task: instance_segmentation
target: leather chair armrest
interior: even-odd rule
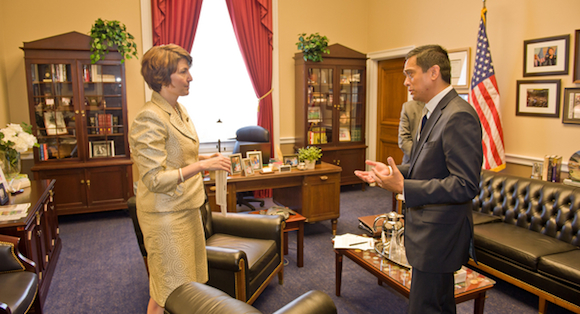
[[[14,253],[17,259],[21,262],[25,269],[27,271],[35,273],[36,271],[36,264],[31,260],[26,257],[20,253],[18,246],[19,246],[20,238],[6,235],[0,235],[0,240],[1,242],[5,242],[12,243],[14,248]],[[7,258],[12,258],[8,256]],[[1,310],[1,305],[0,308]]]
[[[332,299],[325,293],[321,291],[317,290],[312,290],[302,295],[277,311],[273,313],[276,314],[336,314],[337,310],[335,305]]]
[[[210,246],[206,246],[207,257],[208,259],[208,264],[210,268],[225,270],[235,272],[240,271],[240,261],[244,260],[244,264],[248,265],[246,253],[242,251],[233,249]]]
[[[281,234],[282,224],[283,218],[278,215],[266,216],[262,215],[244,214],[229,213],[225,216],[218,214],[212,215],[214,233],[220,233],[249,238],[273,240],[279,239]]]
[[[190,282],[182,285],[173,291],[169,296],[166,303],[165,313],[174,314],[207,313],[207,314],[238,313],[258,314],[261,313],[250,305],[236,299],[232,298],[224,292],[209,286],[195,282]]]

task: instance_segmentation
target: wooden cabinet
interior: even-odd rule
[[[322,161],[342,167],[341,184],[348,184],[363,183],[352,173],[356,169],[365,169],[364,163],[366,150],[365,137],[365,112],[366,74],[366,55],[338,44],[329,46],[330,54],[324,54],[322,62],[305,61],[302,53],[296,53],[295,58],[295,87],[296,91],[295,102],[295,128],[296,148],[315,145],[322,148],[323,154]]]
[[[25,188],[23,193],[10,197],[10,204],[21,204],[30,203],[27,216],[18,220],[4,221],[0,221],[0,234],[15,236],[20,238],[19,249],[22,254],[34,262],[39,280],[39,294],[41,307],[45,301],[60,252],[62,246],[59,234],[57,213],[54,204],[54,180],[42,180],[40,181],[32,181],[31,187]]]
[[[125,71],[120,54],[114,50],[106,55],[105,59],[95,64],[90,63],[90,36],[74,32],[48,38],[24,43],[25,65],[27,80],[30,121],[40,146],[34,149],[35,164],[32,168],[35,179],[57,179],[55,189],[55,202],[58,214],[70,214],[126,208],[126,201],[132,194],[132,169],[127,135],[128,131]]]

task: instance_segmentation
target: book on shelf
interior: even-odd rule
[[[112,124],[113,126],[112,118],[112,114],[97,114],[97,122],[98,128],[97,130],[98,134],[111,134],[112,132]]]
[[[556,155],[546,155],[544,158],[542,173],[542,180],[547,181],[556,182],[560,182],[562,160],[562,156]]]

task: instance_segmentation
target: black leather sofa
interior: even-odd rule
[[[192,282],[180,286],[170,294],[166,302],[165,314],[207,314],[240,313],[250,314],[251,313],[261,313],[260,311],[248,304],[233,298],[222,291],[200,283]],[[322,291],[312,290],[302,295],[275,312],[273,314],[336,314],[337,310],[331,298]]]
[[[546,309],[546,300],[580,314],[580,188],[544,181],[513,176],[483,170],[480,183],[480,194],[473,200],[474,220],[474,242],[478,264],[471,260],[470,265],[539,296],[539,313],[544,313]]]

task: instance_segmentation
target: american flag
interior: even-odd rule
[[[481,19],[479,27],[474,69],[471,84],[471,90],[469,96],[470,104],[476,109],[482,125],[482,142],[484,159],[482,168],[495,171],[499,171],[505,168],[505,156],[503,134],[500,112],[500,98],[493,65],[489,49],[489,45],[486,30],[486,7],[481,11]]]

